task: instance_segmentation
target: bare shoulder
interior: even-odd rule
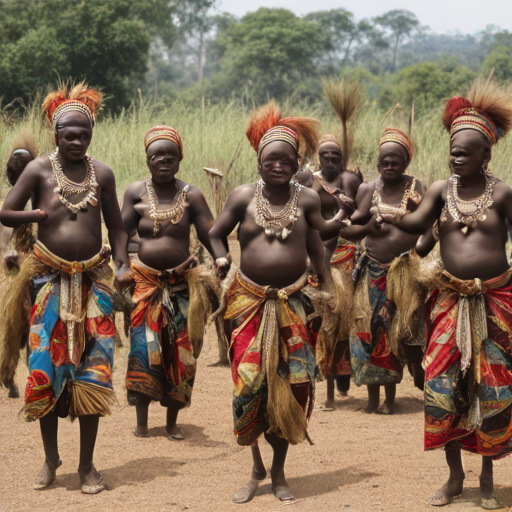
[[[35,159],[28,163],[23,172],[23,174],[28,176],[35,175],[40,176],[42,172],[44,173],[48,173],[52,172],[52,168],[50,160],[48,155],[44,154],[35,158]]]
[[[344,180],[347,184],[348,186],[358,188],[363,182],[359,175],[353,171],[349,170],[348,170],[342,174]]]
[[[432,194],[439,195],[443,193],[446,189],[447,184],[448,180],[444,179],[445,180],[440,180],[436,181],[429,186],[431,187],[428,187],[428,192]]]
[[[186,183],[179,180],[181,186],[188,186],[187,193],[187,197],[192,200],[202,200],[205,198],[204,194],[201,189],[193,185],[187,184]]]
[[[306,208],[314,207],[320,204],[320,198],[318,193],[314,190],[306,187],[302,187],[301,190],[300,199],[299,199],[301,207]]]
[[[145,184],[145,180],[139,180],[132,183],[126,188],[124,195],[125,198],[129,198],[135,200],[139,199],[145,194],[146,190]]]
[[[512,196],[512,187],[505,182],[498,178],[496,179],[494,190],[494,200],[496,201],[505,200],[509,201]]]
[[[234,205],[248,205],[253,198],[255,193],[256,187],[256,183],[251,183],[238,186],[232,191],[228,198],[229,202]]]
[[[105,163],[95,159],[92,159],[96,176],[97,181],[100,186],[108,185],[115,181],[114,171]]]

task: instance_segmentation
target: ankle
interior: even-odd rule
[[[78,472],[81,474],[85,475],[90,473],[93,470],[94,466],[92,462],[88,463],[90,464],[84,465],[80,464],[78,468]]]

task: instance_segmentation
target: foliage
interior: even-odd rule
[[[158,36],[165,45],[172,44],[175,38],[175,30],[171,20],[171,10],[166,0],[143,0],[135,2],[128,0],[15,0],[1,0],[0,6],[0,95],[6,104],[17,98],[27,101],[38,89],[43,89],[59,77],[63,79],[86,80],[93,86],[102,88],[111,98],[110,104],[113,108],[128,104],[137,85],[142,83],[147,66],[147,57],[152,37]]]
[[[482,74],[488,75],[493,71],[493,76],[499,81],[503,81],[512,80],[512,48],[506,46],[502,44],[494,48],[485,59],[482,65]]]

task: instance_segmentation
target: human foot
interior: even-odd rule
[[[62,461],[59,459],[55,468],[52,468],[46,458],[43,465],[34,482],[33,488],[38,491],[46,489],[49,486],[54,482],[56,475],[56,469],[62,465]]]
[[[504,508],[504,505],[499,502],[494,493],[492,473],[485,475],[483,471],[480,480],[481,502],[482,508],[488,510],[494,510]]]
[[[481,507],[486,510],[492,510],[503,509],[505,508],[503,504],[498,500],[494,494],[488,495],[486,498],[482,493],[481,503]]]
[[[241,504],[250,502],[254,497],[257,491],[260,482],[265,479],[267,475],[266,471],[263,473],[258,473],[257,471],[253,470],[251,477],[247,485],[236,491],[233,495],[232,499],[234,503]]]
[[[174,425],[174,427],[166,427],[166,430],[168,434],[170,440],[181,441],[185,439],[184,433],[180,426]]]
[[[146,438],[150,437],[149,431],[147,426],[143,426],[137,425],[133,431],[133,434],[137,437],[142,438]]]
[[[79,467],[78,471],[82,487],[81,489],[83,494],[97,494],[105,489],[105,485],[102,479],[100,472],[96,470],[94,464],[92,464],[90,470],[84,473]]]
[[[294,499],[294,497],[290,490],[288,486],[288,484],[284,485],[272,486],[272,490],[274,494],[275,497],[279,500],[283,502],[287,502],[295,500]]]
[[[380,414],[386,415],[390,415],[394,414],[395,410],[395,403],[392,404],[385,402],[383,404],[376,412]]]
[[[324,405],[324,409],[327,410],[335,410],[336,406],[335,405],[335,400],[333,399],[328,398],[325,402]]]
[[[440,488],[430,495],[427,499],[427,503],[433,506],[444,506],[450,504],[457,498],[461,496],[463,491],[463,480],[459,482],[451,482],[449,481]]]
[[[378,402],[377,404],[370,402],[369,401],[365,409],[364,410],[365,413],[370,414],[376,412],[379,406]]]

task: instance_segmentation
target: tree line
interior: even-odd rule
[[[139,93],[168,101],[179,100],[193,104],[204,100],[214,102],[235,99],[258,104],[273,98],[280,100],[291,97],[311,103],[318,101],[322,94],[321,77],[354,77],[361,81],[370,97],[386,109],[397,103],[414,104],[418,113],[431,108],[452,94],[460,92],[479,74],[487,75],[492,72],[499,81],[512,80],[512,34],[492,26],[475,35],[438,35],[423,25],[413,12],[395,9],[375,18],[356,20],[352,13],[343,8],[316,12],[300,17],[285,9],[263,8],[239,18],[219,11],[216,0],[21,0],[0,0],[0,98],[4,109],[33,100],[34,94],[61,79],[85,80],[106,92],[108,108],[115,111],[128,106]]]

